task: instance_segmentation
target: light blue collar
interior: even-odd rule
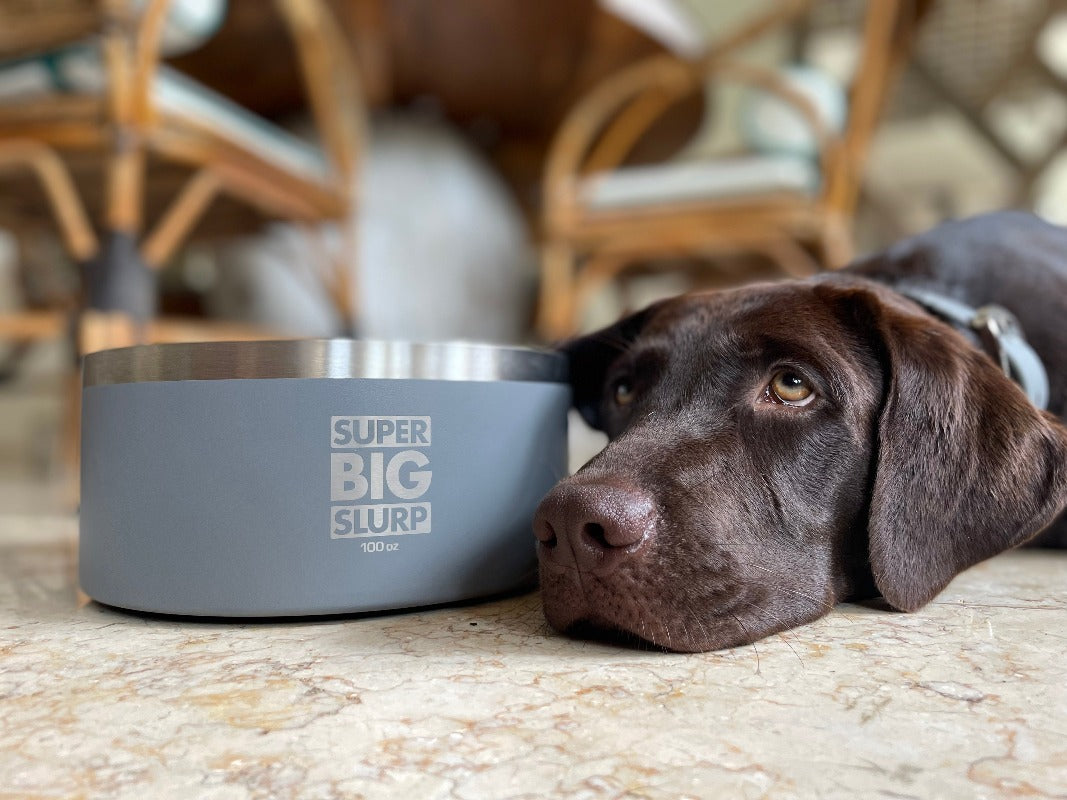
[[[919,288],[894,286],[894,290],[918,303],[937,316],[975,331],[987,352],[1000,366],[1006,375],[1020,385],[1036,408],[1043,410],[1047,408],[1049,397],[1049,383],[1047,373],[1040,358],[1027,342],[1018,320],[1009,310],[997,305],[986,305],[976,309],[947,296]]]

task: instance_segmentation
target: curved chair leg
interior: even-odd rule
[[[57,454],[65,485],[62,496],[62,501],[70,511],[77,511],[80,498],[80,475],[81,419],[82,381],[81,370],[72,370],[65,377],[66,388],[64,408],[60,426]]]
[[[213,170],[204,166],[190,177],[155,225],[151,233],[145,236],[140,248],[141,259],[150,267],[158,270],[164,266],[206,211],[221,189],[221,182]]]
[[[78,359],[92,352],[138,344],[143,341],[143,327],[128,314],[118,311],[103,311],[90,308],[81,311],[76,320],[75,341],[75,352]],[[67,497],[71,509],[76,509],[80,498],[80,477],[79,472],[81,436],[81,369],[75,371],[68,377],[68,391],[61,438],[61,460],[69,474]]]
[[[583,264],[583,268],[575,281],[573,313],[576,328],[581,322],[581,317],[595,294],[611,283],[617,283],[621,275],[632,262],[632,258],[622,254],[602,254],[593,256]]]
[[[128,346],[140,343],[142,338],[141,325],[130,315],[121,311],[105,311],[88,308],[79,315],[77,333],[79,354],[83,356],[97,351]]]
[[[550,242],[544,246],[542,254],[540,297],[538,305],[536,327],[541,337],[547,341],[556,341],[573,333],[576,325],[575,312],[575,270],[576,254],[570,245],[560,242]]]
[[[9,166],[26,166],[33,170],[45,192],[53,212],[64,244],[73,259],[81,263],[94,256],[98,249],[98,243],[69,172],[57,154],[50,147],[34,141],[18,139],[0,142],[0,170]]]
[[[338,315],[342,326],[339,335],[355,338],[359,336],[359,253],[358,226],[354,217],[340,220],[329,227],[307,223],[297,226],[306,245],[313,255],[307,259],[305,265],[290,264],[290,272],[313,290],[324,290]],[[303,270],[299,266],[310,267]]]
[[[827,219],[822,227],[820,244],[824,266],[831,269],[843,267],[854,258],[854,247],[849,223],[844,219],[835,215]]]
[[[780,266],[790,276],[803,279],[820,271],[820,265],[796,240],[789,237],[784,237],[769,239],[754,247]]]
[[[357,337],[360,323],[359,314],[360,291],[359,276],[359,233],[355,214],[350,214],[348,218],[337,223],[340,236],[339,246],[332,253],[327,252],[330,270],[325,279],[326,287],[335,306],[343,321],[346,336]],[[327,243],[323,242],[328,252],[330,249]]]

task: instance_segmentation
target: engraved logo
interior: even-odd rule
[[[331,538],[358,538],[430,533],[431,529],[431,502],[414,502],[425,496],[433,477],[427,451],[431,444],[431,419],[427,416],[410,417],[388,416],[333,416],[331,420]]]

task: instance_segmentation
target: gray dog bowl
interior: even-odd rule
[[[385,610],[470,599],[532,585],[537,560],[529,522],[541,497],[566,471],[566,414],[569,402],[565,360],[558,353],[470,344],[417,344],[336,340],[155,345],[99,352],[86,357],[84,370],[80,579],[84,591],[102,603],[143,611],[206,616],[284,616]]]

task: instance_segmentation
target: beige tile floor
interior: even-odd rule
[[[1062,797],[1067,785],[1067,683],[1063,661],[1067,633],[1067,557],[1028,552],[998,558],[963,575],[933,605],[913,616],[848,605],[816,624],[737,650],[698,655],[640,652],[564,639],[545,630],[535,594],[473,606],[344,620],[267,624],[209,624],[135,616],[85,602],[75,587],[76,523],[71,516],[0,517],[0,797],[201,798],[545,798],[902,797],[935,798]]]
[[[696,655],[643,652],[566,639],[545,628],[535,594],[462,607],[346,619],[258,624],[203,623],[132,615],[97,605],[77,593],[76,517],[62,510],[44,458],[34,462],[13,435],[15,394],[0,392],[0,438],[21,461],[0,471],[0,748],[0,798],[463,798],[940,798],[1065,797],[1067,782],[1067,553],[1022,552],[999,557],[960,576],[935,603],[913,616],[848,605],[812,625],[736,650]],[[47,421],[46,405],[23,403],[37,419]]]

